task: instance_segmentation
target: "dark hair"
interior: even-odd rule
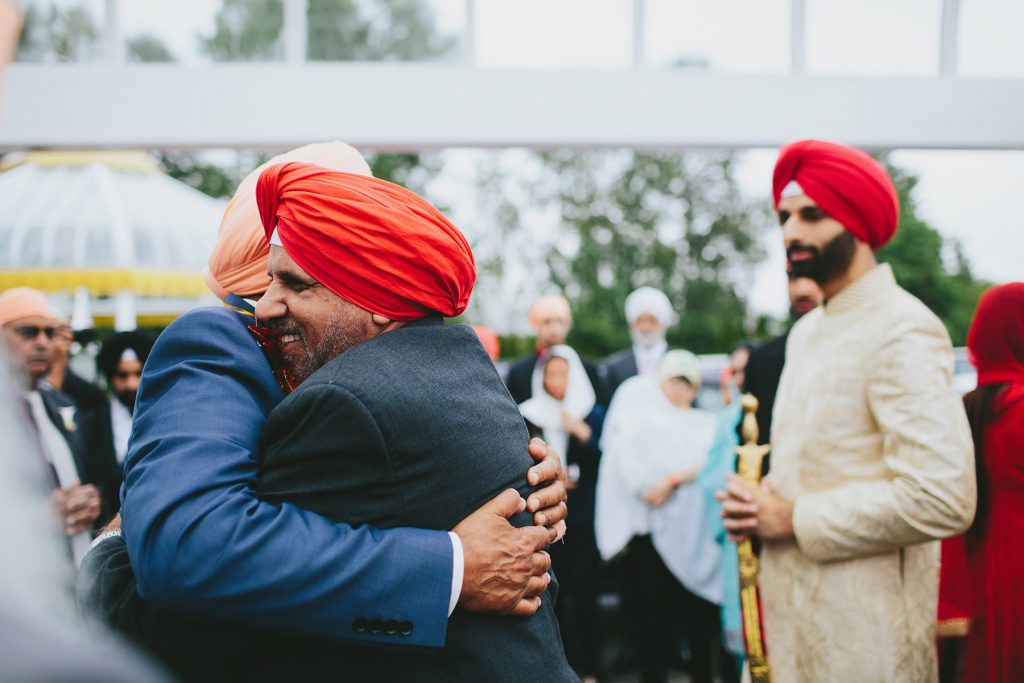
[[[97,357],[97,368],[109,381],[116,372],[122,356],[126,350],[131,349],[143,364],[144,364],[156,340],[149,334],[138,331],[116,333],[109,337],[104,343]]]
[[[974,520],[968,533],[973,533],[983,528],[987,511],[989,485],[987,478],[987,471],[984,464],[985,454],[985,432],[995,416],[993,407],[998,396],[1007,388],[1008,384],[993,384],[980,387],[966,394],[963,399],[972,434],[975,453],[975,467],[977,483],[977,506]]]

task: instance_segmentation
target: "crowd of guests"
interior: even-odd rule
[[[735,542],[753,538],[760,549],[764,642],[776,681],[927,681],[939,677],[935,639],[943,636],[943,678],[963,669],[967,681],[1015,681],[1024,676],[1020,530],[1024,522],[1024,283],[992,287],[980,300],[967,340],[979,386],[962,400],[951,388],[952,350],[943,325],[873,255],[897,230],[898,204],[892,181],[877,162],[852,147],[806,140],[782,149],[773,177],[773,200],[787,249],[792,327],[779,338],[734,349],[715,395],[705,390],[709,370],[688,350],[669,348],[666,330],[687,323],[663,292],[642,286],[623,302],[633,344],[597,363],[570,347],[571,303],[559,294],[539,298],[528,312],[537,347],[498,379],[494,335],[442,322],[465,311],[476,275],[473,254],[461,233],[436,208],[405,188],[375,179],[359,153],[340,142],[307,146],[272,159],[243,181],[228,207],[204,277],[225,307],[198,309],[177,320],[156,340],[136,331],[107,337],[96,358],[98,383],[71,372],[72,331],[40,292],[20,287],[0,294],[4,351],[18,380],[16,407],[48,483],[48,507],[61,528],[68,564],[79,567],[78,596],[83,614],[122,633],[184,680],[356,679],[415,680],[593,680],[607,673],[610,638],[602,594],[618,594],[629,662],[645,681],[664,681],[682,660],[694,682],[741,680],[745,648]],[[759,487],[735,475],[742,391],[758,398],[758,442],[772,446]]]

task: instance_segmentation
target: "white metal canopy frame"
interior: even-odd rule
[[[60,65],[12,64],[7,77],[7,119],[0,131],[0,151],[42,147],[83,148],[287,148],[318,139],[342,139],[360,146],[387,149],[423,149],[460,146],[726,148],[773,147],[798,137],[821,136],[872,149],[909,148],[1024,149],[1024,78],[967,78],[957,75],[960,0],[943,0],[938,44],[939,72],[935,77],[894,78],[817,76],[806,74],[806,0],[790,0],[790,73],[785,75],[741,75],[649,68],[645,63],[645,0],[633,0],[633,65],[624,72],[572,71],[529,72],[479,69],[475,64],[475,0],[466,0],[461,64],[306,62],[306,0],[284,0],[282,35],[284,62],[209,65],[199,68],[168,64],[126,64],[118,0],[105,0],[105,63]]]

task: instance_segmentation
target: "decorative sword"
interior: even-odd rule
[[[771,678],[763,635],[758,584],[759,560],[751,542],[748,538],[737,545],[740,582],[740,593],[744,638],[752,683],[770,683]],[[756,417],[759,401],[754,395],[747,393],[740,398],[743,414],[741,433],[745,443],[735,448],[738,458],[738,474],[744,480],[756,485],[760,482],[763,460],[770,450],[770,445],[758,445],[759,429]]]

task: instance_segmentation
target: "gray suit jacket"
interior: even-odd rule
[[[525,496],[530,491],[524,476],[532,462],[526,449],[528,437],[524,421],[471,328],[445,325],[439,316],[410,323],[349,350],[318,370],[272,412],[266,425],[258,489],[262,497],[275,502],[289,502],[353,526],[367,524],[382,528],[404,526],[448,530],[507,487],[517,488]],[[445,648],[435,652],[329,648],[305,657],[328,668],[391,680],[577,681],[566,661],[553,608],[553,589],[548,589],[538,614],[526,619],[484,616],[456,610],[450,619]],[[380,633],[382,643],[401,643],[401,634],[417,627],[407,614],[367,614],[353,621],[352,629]],[[527,513],[511,519],[518,526],[531,523]]]

